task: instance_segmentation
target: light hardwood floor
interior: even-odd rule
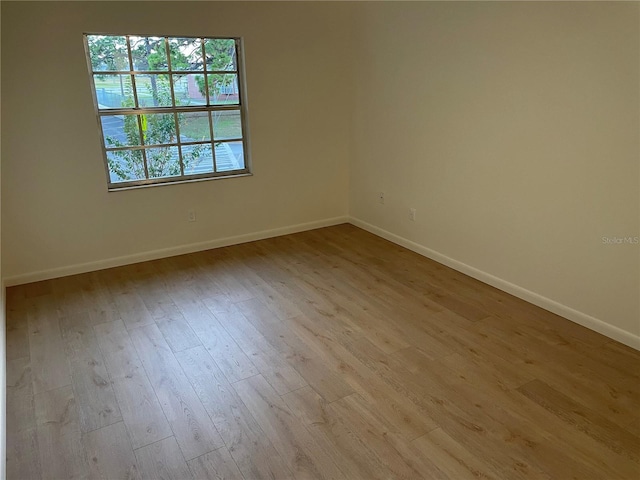
[[[7,292],[8,478],[223,479],[590,479],[640,479],[640,353],[350,225],[343,225],[252,243],[10,288]]]

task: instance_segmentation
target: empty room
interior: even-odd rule
[[[112,479],[354,480],[421,479],[640,479],[640,2],[275,1],[1,1],[1,311],[0,477],[11,480]]]

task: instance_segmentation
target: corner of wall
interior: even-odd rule
[[[5,296],[6,290],[2,274],[1,255],[0,258],[0,479],[6,479],[6,329],[5,306]],[[1,134],[0,137],[0,185],[1,183],[1,165],[2,161],[1,150]],[[1,224],[1,187],[0,190],[0,238],[2,229]],[[1,53],[0,55],[0,79],[1,77]],[[0,8],[0,25],[1,23],[1,6]],[[0,120],[0,133],[1,131],[1,118]],[[0,252],[1,250],[1,239],[0,241]],[[0,106],[1,104],[1,96],[0,98]]]
[[[528,302],[622,343],[637,350],[640,350],[640,336],[624,330],[587,314],[574,309],[559,302],[543,296],[524,288],[447,256],[441,253],[354,217],[350,217],[350,223],[367,231],[458,271]]]
[[[0,479],[6,479],[6,325],[5,306],[6,290],[4,282],[0,280]]]

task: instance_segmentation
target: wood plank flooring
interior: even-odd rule
[[[352,226],[342,225],[283,237],[10,288],[7,292],[7,470],[9,480],[60,479],[439,479],[640,479],[640,353],[634,350]]]

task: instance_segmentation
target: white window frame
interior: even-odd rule
[[[248,126],[243,46],[241,37],[225,37],[173,35],[99,33],[85,33],[83,37],[94,105],[99,129],[108,189],[112,191],[135,188],[251,175],[251,169]],[[145,145],[142,133],[139,146],[114,147],[105,145],[105,138],[102,121],[102,117],[136,114],[139,122],[142,114],[174,114],[176,133],[176,142],[163,143],[154,147],[177,147],[180,166],[180,175],[153,178],[149,177],[146,155],[145,151],[154,145]],[[90,53],[88,37],[93,35],[121,37],[125,37],[130,70],[93,70]],[[100,108],[94,77],[107,74],[127,75],[130,79],[135,106],[130,108]],[[163,38],[167,56],[168,70],[135,70],[131,46],[130,37],[150,37]],[[115,150],[142,150],[146,178],[113,182],[111,176],[107,153]],[[169,79],[172,106],[140,106],[135,81],[136,75],[167,75]],[[172,70],[169,43],[169,38],[190,39],[200,39],[202,48],[203,70]],[[173,77],[190,74],[204,75],[206,105],[176,105]],[[236,70],[208,70],[205,52],[205,40],[234,40]],[[238,104],[228,105],[215,104],[211,102],[208,78],[210,74],[237,74]],[[181,141],[178,113],[208,112],[210,141]],[[199,174],[185,174],[182,150],[182,146],[211,144],[213,171]],[[241,130],[242,137],[230,139],[215,139],[212,116],[214,112],[238,111],[240,115]],[[242,141],[244,168],[217,171],[216,158],[216,145]]]

